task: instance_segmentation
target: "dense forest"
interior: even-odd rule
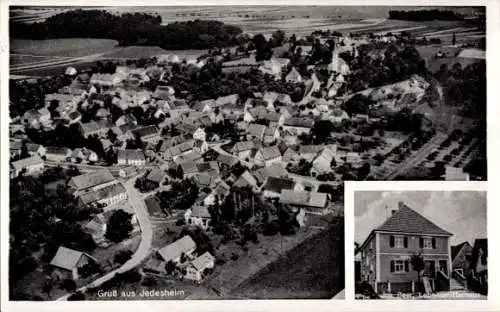
[[[442,10],[434,9],[432,10],[419,10],[399,11],[395,10],[389,11],[389,19],[401,20],[416,21],[428,21],[435,20],[452,21],[463,20],[464,16],[451,10]]]
[[[83,10],[79,9],[62,13],[49,17],[45,21],[29,24],[10,22],[11,38],[33,39],[37,40],[55,38],[97,38],[117,40],[121,46],[136,45],[158,46],[165,49],[205,49],[230,45],[242,31],[240,28],[215,21],[200,20],[170,23],[163,26],[161,17],[140,13],[115,15],[102,10]]]

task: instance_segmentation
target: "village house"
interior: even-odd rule
[[[303,159],[308,162],[312,162],[315,159],[319,153],[325,149],[325,145],[301,145],[299,148],[298,153],[301,159]]]
[[[79,279],[79,269],[92,262],[97,263],[97,260],[91,256],[89,254],[61,246],[60,246],[57,251],[54,257],[51,261],[50,264],[54,269],[53,273],[57,279],[61,281],[66,279],[77,280]]]
[[[46,160],[57,162],[63,162],[67,161],[69,157],[70,157],[72,152],[69,148],[48,146],[46,149],[46,153],[45,154]]]
[[[198,206],[196,205],[186,210],[184,214],[184,216],[186,224],[195,225],[200,227],[205,230],[207,230],[210,225],[211,217],[207,207],[205,206]]]
[[[348,152],[346,155],[346,163],[353,164],[359,164],[362,160],[362,159],[359,153],[355,152]]]
[[[26,175],[30,175],[37,174],[43,172],[44,167],[44,163],[42,157],[35,155],[30,157],[22,159],[17,161],[11,162],[12,173],[12,177],[17,177],[20,173],[24,171]]]
[[[293,163],[291,164],[297,163],[300,161],[301,157],[297,151],[293,148],[292,147],[288,147],[283,154],[282,159],[283,162],[286,163]]]
[[[329,201],[328,194],[324,193],[311,192],[305,191],[296,191],[288,189],[282,189],[280,196],[280,201],[282,204],[291,206],[291,207],[303,209],[308,213],[318,215],[323,215],[328,213],[328,209]]]
[[[245,141],[241,142],[237,142],[233,147],[231,150],[231,153],[240,159],[244,160],[249,159],[247,160],[252,159],[254,154],[255,146],[254,142],[250,141]]]
[[[239,178],[234,182],[233,186],[240,188],[249,187],[256,190],[258,181],[257,182],[256,178],[247,170],[241,174]]]
[[[132,114],[128,114],[121,116],[115,121],[115,125],[116,127],[120,127],[127,124],[132,124],[137,125],[137,121],[136,117]]]
[[[264,133],[266,129],[266,126],[258,124],[249,124],[246,130],[246,136],[247,140],[257,140],[262,141],[263,139]]]
[[[36,155],[41,156],[39,157],[45,156],[46,150],[47,149],[43,146],[39,144],[31,143],[26,143],[26,147],[27,151],[30,156],[34,156]]]
[[[332,170],[331,168],[331,164],[335,157],[336,151],[336,145],[335,145],[324,148],[317,156],[316,156],[312,163],[311,173],[312,173],[316,176],[320,174],[328,173]]]
[[[110,127],[107,127],[105,123],[99,123],[95,121],[90,121],[92,122],[85,123],[81,123],[80,126],[80,131],[84,138],[87,138],[92,135],[102,136],[106,135]]]
[[[297,135],[304,134],[309,134],[314,124],[314,120],[308,118],[304,118],[290,117],[285,120],[283,126],[284,130],[288,131]]]
[[[451,247],[452,272],[457,273],[465,277],[470,275],[472,270],[471,263],[473,247],[471,246],[469,242],[465,241],[458,245],[452,246]]]
[[[292,67],[291,71],[285,76],[285,80],[286,82],[297,83],[302,82],[302,77],[299,72],[294,68],[296,67]]]
[[[193,133],[193,139],[197,140],[206,141],[206,133],[204,129],[200,127]]]
[[[66,120],[68,121],[69,125],[75,124],[81,122],[82,117],[81,113],[77,111],[73,111],[67,115]]]
[[[170,102],[169,107],[170,105],[169,113],[172,119],[177,120],[175,119],[181,118],[183,114],[184,115],[190,111],[190,109],[186,101],[182,99],[175,99]]]
[[[203,202],[204,206],[209,207],[214,205],[217,204],[221,205],[226,197],[229,193],[231,188],[223,181],[219,179],[216,179],[216,185],[213,189],[211,193],[206,196],[203,200]]]
[[[419,254],[424,258],[425,268],[422,275],[428,279],[433,291],[437,286],[442,285],[438,280],[442,281],[449,286],[449,278],[451,270],[451,259],[449,239],[452,234],[439,227],[400,201],[398,210],[393,210],[391,216],[380,226],[372,230],[369,235],[360,247],[361,255],[361,274],[362,280],[370,283],[377,293],[396,292],[408,293],[415,292],[415,283],[418,279],[417,272],[411,269],[410,260],[412,255]]]
[[[185,277],[186,279],[195,281],[200,283],[204,276],[207,269],[213,269],[215,265],[215,258],[209,252],[205,252],[205,253],[193,260],[189,264],[186,268],[186,273]]]
[[[255,177],[259,184],[263,184],[266,180],[266,179],[270,177],[283,178],[287,178],[288,176],[288,171],[280,164],[273,164],[273,165],[265,167],[260,168],[252,172],[253,176]]]
[[[77,196],[81,205],[84,206],[88,205],[99,204],[107,206],[118,203],[127,199],[128,198],[128,194],[124,186],[120,183],[115,183],[113,184],[97,188],[86,193],[81,194]]]
[[[280,134],[279,127],[276,125],[269,125],[271,126],[267,127],[264,133],[263,142],[265,144],[271,144],[280,138]]]
[[[71,157],[71,161],[74,162],[82,161],[89,162],[96,162],[98,159],[98,155],[93,151],[86,148],[77,148],[73,150]]]
[[[117,74],[100,74],[96,73],[91,76],[90,80],[90,84],[95,85],[97,85],[105,87],[111,87],[116,86],[121,83],[122,79],[121,75]]]
[[[300,183],[297,183],[293,180],[288,178],[284,178],[269,176],[266,180],[265,184],[262,186],[261,190],[263,190],[263,196],[266,198],[280,198],[281,194],[283,190],[304,191]]]
[[[117,163],[120,165],[143,166],[146,164],[145,153],[139,150],[134,150],[126,149],[124,150],[119,150],[117,154]]]
[[[143,142],[152,143],[157,144],[161,138],[159,131],[159,129],[155,126],[147,126],[145,127],[137,128],[130,131],[133,138],[138,138]]]
[[[113,209],[102,212],[96,215],[88,222],[83,227],[86,232],[91,235],[94,242],[100,247],[105,248],[110,246],[113,242],[108,241],[105,236],[108,222],[111,216],[118,210]],[[131,222],[132,228],[131,235],[140,231],[137,217],[134,212],[131,217]]]
[[[194,257],[194,253],[196,249],[196,245],[192,238],[188,234],[172,243],[158,250],[158,253],[164,262],[168,262],[171,261],[178,265],[182,264],[181,261],[181,257],[184,256],[188,260]]]
[[[168,148],[165,151],[162,155],[163,160],[171,160],[175,161],[181,156],[186,155],[193,152],[193,149],[195,141],[194,140],[191,140],[175,145]]]
[[[70,188],[75,196],[91,191],[111,185],[117,183],[117,182],[111,173],[108,170],[104,169],[98,171],[79,175],[71,178],[68,183],[69,188]]]
[[[281,160],[282,156],[280,151],[278,147],[276,146],[270,146],[272,147],[267,147],[259,149],[256,153],[254,159],[254,163],[259,166],[270,166],[273,164],[277,164],[281,163]]]
[[[167,213],[162,209],[159,201],[156,196],[152,196],[146,197],[144,201],[150,217],[160,219],[167,217]]]
[[[10,139],[9,142],[9,150],[10,156],[11,158],[20,156],[22,152],[22,143],[20,140],[16,140]]]
[[[160,185],[163,180],[166,176],[166,173],[158,167],[153,167],[155,168],[152,168],[148,174],[147,173],[146,180],[147,180],[157,184],[158,185]]]
[[[269,60],[263,61],[262,65],[258,68],[262,73],[269,74],[275,77],[276,81],[277,80],[281,79],[281,75],[282,73],[283,67],[287,66],[290,62],[290,59],[284,58],[272,58]]]
[[[119,176],[123,178],[128,178],[136,174],[137,174],[137,169],[133,166],[126,166],[128,167],[121,168],[119,171]]]

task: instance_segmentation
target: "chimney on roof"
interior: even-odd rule
[[[400,209],[406,206],[404,203],[405,202],[400,201],[399,203],[398,201],[398,208]]]
[[[391,209],[391,216],[395,214],[397,211],[397,209],[393,209],[392,211]]]

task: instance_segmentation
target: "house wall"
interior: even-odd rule
[[[252,151],[250,150],[245,150],[247,151],[242,151],[237,154],[237,156],[239,159],[243,159],[244,160],[248,158],[248,159],[252,159],[251,158]]]
[[[398,248],[390,246],[390,236],[399,236],[397,235],[384,233],[380,233],[380,246],[378,251],[380,264],[379,281],[402,282],[409,282],[418,278],[417,273],[411,268],[411,264],[409,262],[409,272],[397,273],[391,271],[391,260],[397,260],[410,261],[411,256],[417,253],[421,253],[425,261],[428,260],[435,262],[435,269],[439,270],[439,260],[446,261],[446,267],[449,267],[449,251],[448,237],[434,236],[435,242],[435,249],[428,249],[420,248],[419,241],[421,235],[400,235],[407,238],[408,243],[406,248]]]
[[[289,131],[298,135],[305,133],[306,134],[310,133],[310,128],[299,127],[291,126],[284,125],[283,128],[284,130]]]
[[[361,261],[360,265],[361,271],[361,279],[368,282],[373,286],[374,286],[376,279],[376,273],[377,268],[376,261],[376,255],[375,250],[376,252],[375,236],[372,236],[370,240],[367,242],[365,247],[361,251]]]
[[[186,269],[186,271],[185,278],[189,280],[200,281],[201,281],[201,272],[198,271],[193,265],[189,265]]]
[[[423,254],[436,254],[449,255],[448,237],[435,236],[435,249],[421,249],[419,245],[419,241],[420,235],[405,235],[380,233],[380,248],[379,252],[383,254],[384,253],[398,254],[399,253],[412,253],[420,252]],[[398,248],[390,246],[390,237],[393,236],[399,236],[407,237],[408,241],[408,248]]]

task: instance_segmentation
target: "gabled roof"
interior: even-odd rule
[[[291,117],[287,119],[286,119],[284,123],[285,126],[301,127],[306,128],[312,128],[314,124],[314,120],[313,119],[305,118],[301,118]]]
[[[468,241],[465,241],[460,244],[453,246],[451,246],[451,260],[453,261],[457,255],[458,255],[462,248],[466,245],[470,245]],[[472,249],[472,246],[471,247]]]
[[[201,271],[202,271],[210,265],[215,259],[209,252],[206,252],[191,262],[191,266],[192,264],[196,270]]]
[[[186,253],[196,248],[196,245],[192,238],[188,234],[180,239],[160,249],[158,252],[163,259],[167,262],[180,257],[182,253]]]
[[[278,193],[280,193],[285,189],[293,190],[296,184],[294,180],[285,178],[269,177],[268,178],[265,185],[264,185],[263,189],[272,191]]]
[[[271,147],[266,147],[259,150],[259,151],[262,155],[263,159],[266,160],[273,159],[281,156],[281,154],[279,148],[276,146],[269,146]]]
[[[60,246],[56,253],[56,254],[49,264],[66,270],[70,270],[75,269],[77,265],[82,256],[87,256],[91,258],[90,256],[82,252],[73,250],[62,246]]]
[[[20,170],[31,166],[43,164],[43,159],[41,158],[37,155],[34,156],[26,158],[16,161],[12,162],[11,164],[16,170]]]
[[[190,209],[192,210],[191,216],[193,217],[206,218],[210,218],[211,216],[209,212],[207,207],[203,206],[194,206]]]
[[[325,208],[328,202],[328,198],[326,193],[322,193],[302,191],[297,191],[286,189],[281,190],[280,203],[286,204],[311,207],[318,208]]]
[[[451,236],[452,234],[439,227],[429,220],[403,203],[401,203],[399,208],[389,219],[373,231],[390,232],[415,233],[433,235],[440,235]]]
[[[104,169],[99,171],[94,172],[80,175],[72,177],[69,182],[70,185],[74,186],[77,190],[89,188],[95,186],[113,181],[115,179],[112,175],[108,170]]]

